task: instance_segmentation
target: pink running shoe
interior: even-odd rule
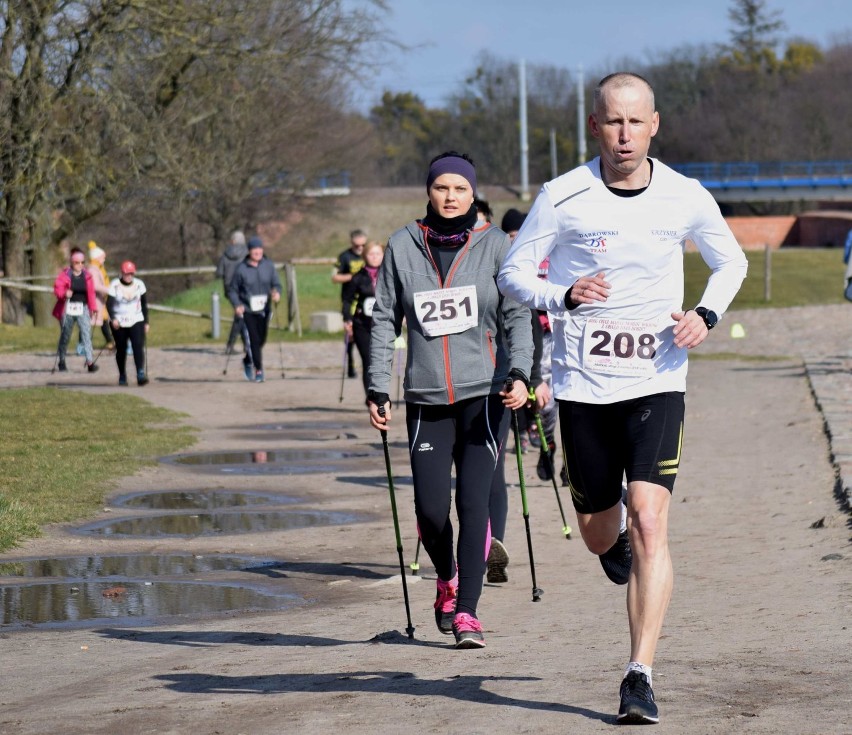
[[[456,641],[456,649],[485,648],[485,643],[481,625],[478,619],[466,613],[460,613],[455,616],[452,624],[452,628]]]
[[[458,582],[458,574],[447,583],[439,578],[437,581],[437,589],[436,600],[434,604],[436,624],[441,633],[448,634],[453,633],[453,623],[455,615],[456,601]]]

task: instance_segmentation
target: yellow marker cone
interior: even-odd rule
[[[736,339],[745,338],[746,334],[744,327],[739,323],[734,323],[731,327],[730,337]]]

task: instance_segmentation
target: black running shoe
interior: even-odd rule
[[[630,671],[621,683],[620,692],[620,707],[616,720],[618,724],[655,724],[659,722],[658,709],[656,705],[652,688],[646,675],[637,671]]]
[[[489,583],[504,583],[508,582],[507,566],[509,561],[509,557],[506,549],[500,540],[492,537],[488,557],[486,562],[487,568],[487,573],[486,578]]]
[[[93,363],[87,363],[87,368],[88,372],[93,373],[98,371],[99,370],[99,366]]]
[[[628,581],[632,564],[632,554],[627,531],[620,532],[616,543],[606,552],[598,557],[608,578],[617,585],[625,585]]]
[[[553,476],[553,447],[547,453],[542,450],[540,454],[536,469],[538,478],[543,481],[549,481]]]
[[[60,372],[67,372],[68,369],[65,360],[60,360],[56,369]]]

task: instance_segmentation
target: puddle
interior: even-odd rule
[[[223,508],[235,508],[243,506],[264,505],[278,505],[298,503],[301,499],[295,497],[260,491],[235,492],[229,491],[211,490],[209,491],[170,491],[133,493],[121,496],[113,500],[113,505],[117,507],[144,508],[162,510],[209,510]]]
[[[0,586],[0,626],[27,626],[37,624],[60,624],[104,620],[132,620],[137,623],[142,619],[152,620],[178,615],[200,615],[233,611],[266,610],[280,610],[299,604],[302,598],[293,594],[272,594],[247,586],[213,583],[123,581],[119,583],[100,582],[56,583]]]
[[[119,519],[110,519],[78,527],[75,532],[87,535],[110,536],[157,537],[171,536],[186,537],[288,530],[310,527],[350,524],[360,520],[359,516],[346,512],[299,510],[291,511],[245,512],[156,515]]]
[[[19,577],[34,578],[57,577],[69,579],[89,579],[109,577],[119,577],[124,578],[187,575],[224,571],[237,571],[270,567],[280,563],[272,560],[233,555],[166,555],[135,554],[131,555],[118,555],[37,559],[27,559],[0,563],[0,577]]]
[[[331,473],[348,464],[349,460],[373,456],[370,452],[334,449],[309,449],[288,448],[274,450],[221,452],[174,455],[161,458],[163,462],[205,470],[238,475]]]

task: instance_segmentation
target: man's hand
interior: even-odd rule
[[[703,319],[693,310],[683,312],[676,312],[671,315],[676,323],[673,330],[674,338],[674,344],[678,347],[683,347],[690,349],[700,345],[706,338],[709,331]]]
[[[242,318],[245,312],[245,307],[242,305],[238,305],[235,309],[235,313],[238,317]]]
[[[279,302],[281,297],[279,292],[278,291],[273,289],[271,295],[272,300],[275,304]]]
[[[605,302],[608,298],[611,284],[604,279],[604,272],[601,272],[592,277],[581,277],[574,283],[568,293],[568,300],[572,305],[587,304],[592,304],[596,302]]]

